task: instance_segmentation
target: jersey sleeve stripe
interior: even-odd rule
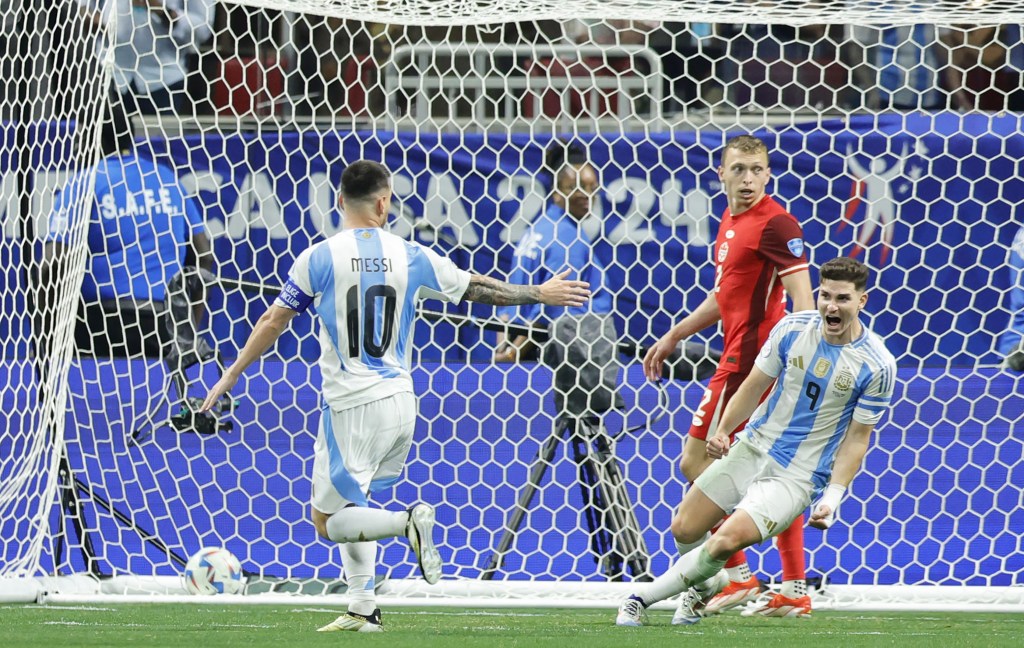
[[[807,270],[809,266],[807,263],[802,263],[782,269],[778,273],[780,277],[785,276],[797,272],[801,270]]]
[[[337,321],[334,316],[336,296],[335,292],[335,269],[329,244],[325,243],[316,248],[310,259],[309,266],[310,283],[313,288],[314,292],[321,291],[321,298],[316,310],[321,316],[321,324],[326,330],[334,346],[341,367],[344,368],[345,364],[341,350]]]

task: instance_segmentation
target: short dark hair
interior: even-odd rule
[[[577,142],[554,138],[545,151],[543,171],[550,176],[550,182],[549,191],[553,191],[557,186],[561,175],[565,172],[567,167],[578,167],[590,163],[585,147]]]
[[[741,154],[762,153],[768,158],[768,150],[766,144],[758,138],[750,135],[739,135],[728,140],[722,150],[720,158],[720,164],[724,164],[726,153],[730,148]]]
[[[386,189],[390,188],[391,173],[383,164],[367,160],[360,160],[347,166],[341,176],[341,194],[345,200],[356,201],[369,199]]]
[[[858,292],[866,290],[870,272],[866,265],[850,257],[838,257],[823,264],[820,269],[820,276],[821,280],[846,281],[853,283]]]

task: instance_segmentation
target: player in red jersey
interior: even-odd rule
[[[727,141],[718,171],[728,202],[714,248],[716,271],[714,288],[700,306],[676,325],[649,349],[644,359],[645,375],[651,380],[661,379],[663,363],[682,340],[721,320],[725,351],[695,413],[679,467],[691,484],[712,461],[706,454],[706,439],[713,433],[725,406],[753,367],[754,359],[776,323],[785,315],[785,295],[791,298],[794,312],[815,309],[800,224],[778,203],[765,193],[771,176],[766,144],[754,137],[743,135]],[[810,613],[810,600],[806,594],[802,515],[777,539],[783,566],[782,599],[765,599],[760,614],[771,615]],[[681,608],[705,603],[704,614],[715,613],[754,600],[759,594],[759,581],[752,575],[742,550],[726,563],[730,583],[722,592],[705,602],[682,597],[674,623],[694,622],[695,614]],[[679,546],[681,554],[691,547]]]

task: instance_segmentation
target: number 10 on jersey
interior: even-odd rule
[[[348,336],[348,355],[353,358],[360,356],[360,338],[362,338],[361,346],[368,356],[375,358],[382,358],[393,340],[394,318],[397,301],[396,291],[393,287],[382,284],[377,284],[367,288],[363,296],[364,308],[360,309],[360,287],[352,286],[347,293],[347,315],[346,320]],[[383,318],[378,318],[379,307],[383,307]],[[360,318],[362,322],[362,335],[360,335]],[[380,319],[380,331],[377,330],[378,319]]]

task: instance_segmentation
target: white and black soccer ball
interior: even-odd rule
[[[182,577],[185,588],[192,594],[206,595],[221,594],[234,594],[241,593],[244,583],[240,561],[227,549],[216,547],[207,547],[201,549],[191,556],[185,568]]]

